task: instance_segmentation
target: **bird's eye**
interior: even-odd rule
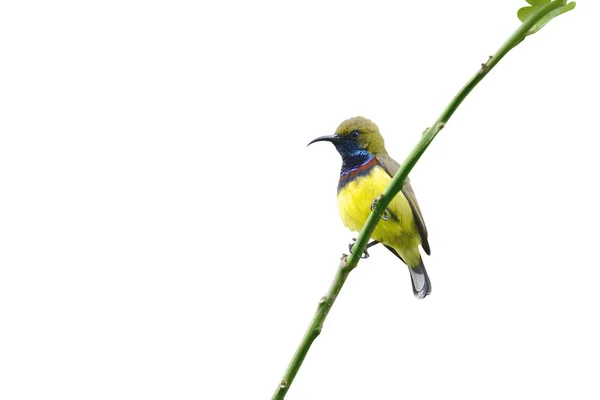
[[[351,132],[351,136],[354,138],[356,138],[360,135],[360,131],[356,130],[355,130]]]

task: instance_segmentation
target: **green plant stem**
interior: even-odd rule
[[[532,27],[547,14],[557,8],[566,4],[566,0],[555,0],[532,13],[526,21],[519,27],[487,62],[481,65],[481,67],[452,100],[433,125],[424,132],[421,139],[405,160],[382,195],[363,227],[353,247],[353,251],[349,256],[343,255],[339,266],[332,284],[327,294],[319,301],[319,305],[310,325],[305,334],[271,400],[279,400],[284,398],[314,340],[321,332],[323,324],[330,310],[349,274],[357,265],[371,235],[385,210],[391,201],[402,188],[409,173],[439,132],[443,128],[459,106],[476,85],[484,78],[505,55],[525,38]]]
[[[319,301],[317,310],[301,342],[285,372],[284,376],[277,389],[272,399],[283,399],[288,390],[300,367],[312,343],[320,333],[325,319],[348,276],[351,271],[347,263],[347,255],[343,254],[340,260],[340,263],[333,281],[326,295],[322,297]]]

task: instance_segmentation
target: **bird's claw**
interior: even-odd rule
[[[380,218],[385,221],[389,220],[390,216],[394,219],[394,220],[399,221],[399,219],[395,213],[388,207],[384,210],[383,214],[379,214]],[[378,197],[374,199],[371,205],[371,211],[374,211],[375,208],[377,203],[382,197],[384,195],[379,195]]]
[[[369,253],[368,253],[367,249],[365,249],[360,257],[361,259],[365,259],[370,257]],[[350,243],[349,246],[349,251],[352,255],[353,253],[352,249],[353,249],[355,243]],[[352,238],[353,242],[356,242],[357,239],[356,238]]]
[[[382,197],[381,193],[377,198],[374,199],[371,205],[371,211],[374,211],[375,208],[377,203]]]

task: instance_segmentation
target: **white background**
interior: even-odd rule
[[[304,147],[314,137],[332,133],[341,121],[357,114],[373,119],[384,133],[388,150],[400,163],[455,93],[518,26],[516,12],[526,1],[460,1],[412,2],[283,2],[279,1],[199,2],[3,2],[0,12],[0,399],[269,399],[353,235],[339,221],[335,199],[340,160],[331,144]],[[599,398],[600,355],[598,313],[600,303],[598,179],[599,108],[597,2],[581,1],[576,10],[559,18],[511,52],[470,95],[412,172],[411,178],[428,226],[433,256],[424,258],[433,284],[433,294],[420,302],[413,297],[406,267],[384,249],[378,249],[352,273],[289,392],[288,399],[460,399]]]

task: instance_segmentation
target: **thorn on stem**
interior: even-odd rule
[[[488,65],[488,64],[493,57],[494,56],[489,56],[488,60],[484,63],[481,64],[481,72],[485,71],[487,69]]]
[[[327,300],[327,298],[328,297],[324,296],[319,300],[319,305],[320,305],[324,304]]]
[[[285,379],[281,381],[280,386],[281,389],[285,389],[287,386],[287,382]]]

